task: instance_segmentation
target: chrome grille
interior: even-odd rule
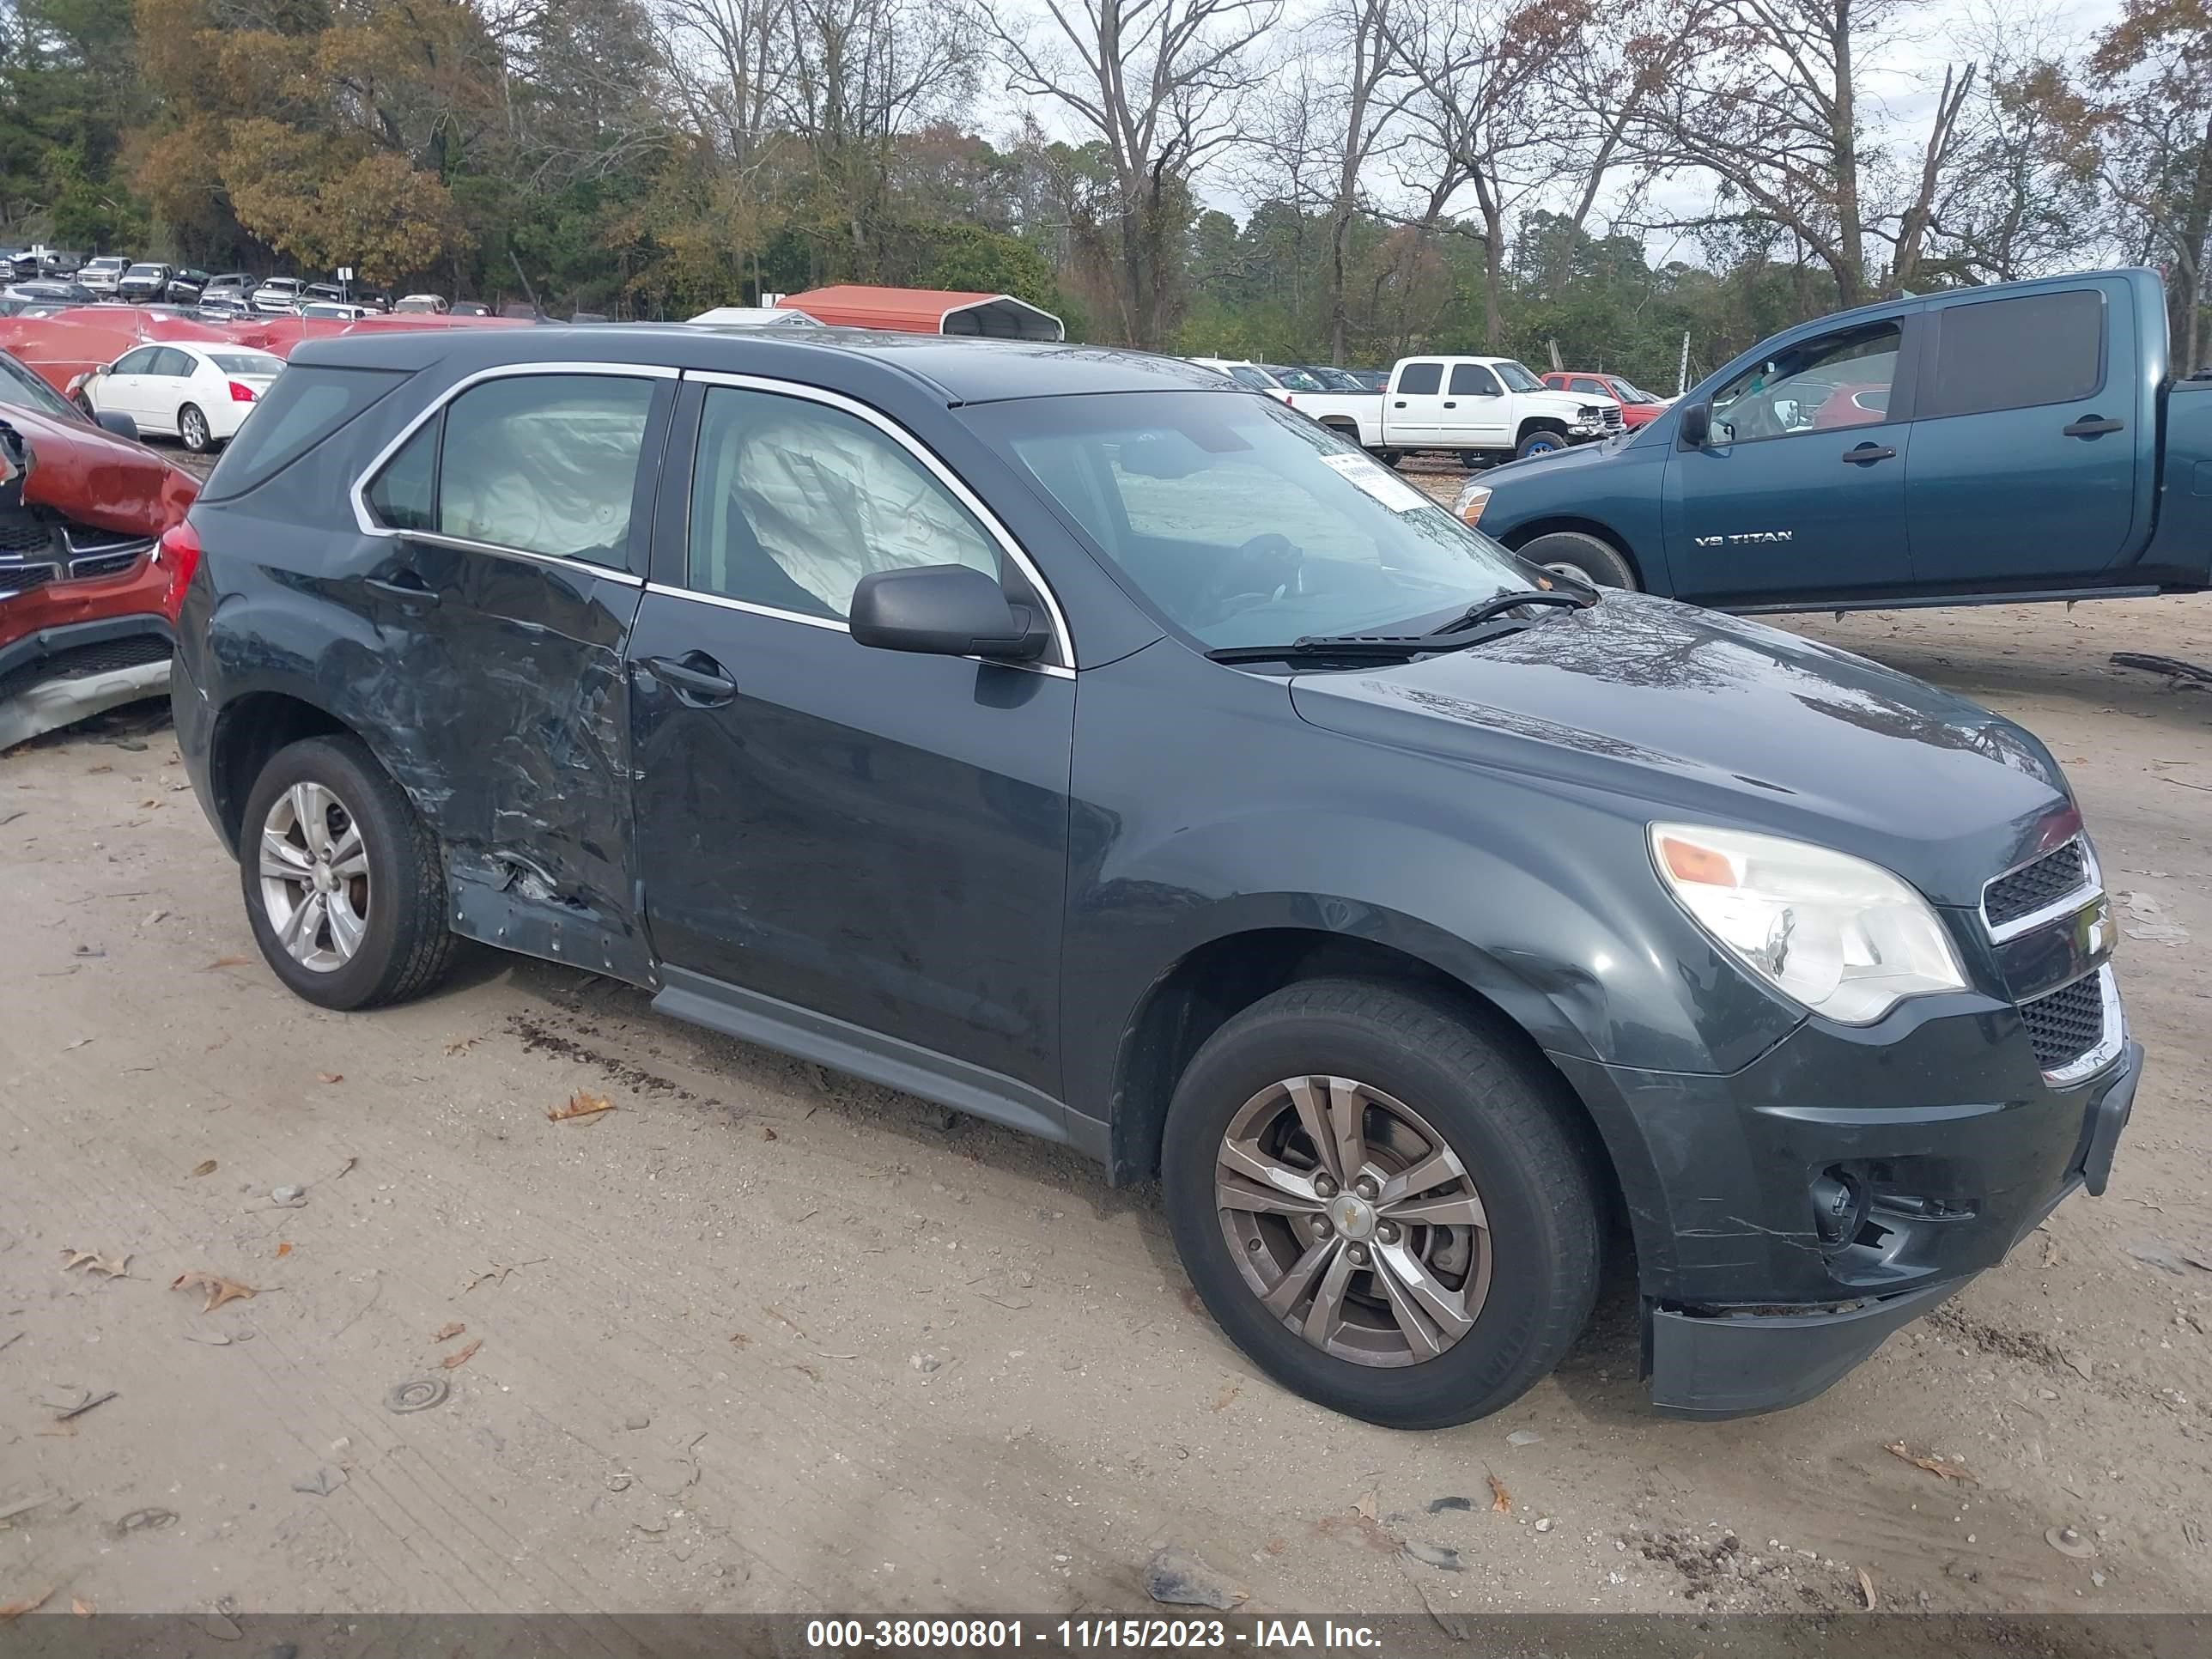
[[[2039,1067],[2046,1073],[2059,1073],[2097,1052],[2106,1036],[2107,968],[2019,1005],[2019,1012],[2027,1030]]]
[[[2033,861],[1991,881],[1984,891],[1984,917],[1992,929],[2001,928],[2083,889],[2089,882],[2088,866],[2081,842],[2077,838]]]

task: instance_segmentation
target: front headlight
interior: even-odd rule
[[[1493,492],[1492,488],[1470,483],[1462,489],[1455,502],[1455,511],[1463,522],[1471,526],[1478,526],[1482,512]]]
[[[1965,988],[1966,980],[1948,933],[1927,902],[1910,884],[1873,864],[1822,847],[1787,839],[1704,826],[1654,823],[1648,832],[1655,865],[1663,882],[1696,921],[1736,959],[1787,997],[1829,1018],[1849,1024],[1870,1024],[1908,996]]]

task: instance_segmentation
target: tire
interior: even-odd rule
[[[186,404],[180,407],[178,417],[179,433],[184,447],[188,452],[197,454],[207,453],[214,447],[214,441],[205,416],[195,404]]]
[[[88,420],[97,422],[97,414],[88,397],[81,392],[75,395],[73,401],[79,411]]]
[[[1464,1423],[1502,1409],[1553,1370],[1586,1325],[1597,1292],[1601,1253],[1598,1194],[1589,1167],[1532,1071],[1440,1000],[1417,991],[1349,979],[1296,983],[1243,1011],[1206,1042],[1179,1082],[1165,1127],[1162,1166],[1167,1217],[1182,1260],[1204,1303],[1230,1339],[1266,1373],[1292,1392],[1344,1414],[1391,1428],[1430,1429]],[[1278,1167],[1316,1175],[1314,1141],[1294,1128],[1303,1119],[1285,1086],[1310,1079],[1323,1086],[1351,1083],[1373,1166],[1389,1175],[1428,1160],[1431,1135],[1459,1161],[1458,1176],[1406,1196],[1466,1200],[1459,1182],[1471,1182],[1485,1225],[1389,1224],[1394,1206],[1342,1207],[1331,1265],[1371,1247],[1368,1267],[1321,1270],[1319,1285],[1347,1271],[1333,1352],[1293,1328],[1261,1301],[1269,1274],[1279,1290],[1329,1241],[1299,1237],[1317,1224],[1310,1202],[1297,1216],[1222,1208],[1216,1200],[1226,1139],[1282,1152]],[[1419,1355],[1391,1312],[1380,1269],[1387,1251],[1421,1261],[1431,1291],[1455,1292],[1472,1316],[1447,1340],[1442,1321],[1430,1322],[1431,1352]],[[1290,1316],[1309,1324],[1320,1297],[1310,1291],[1288,1297]],[[1290,1144],[1267,1139],[1291,1124]],[[1231,1175],[1231,1187],[1267,1191]]]
[[[1526,434],[1521,440],[1516,452],[1518,458],[1526,459],[1533,456],[1562,452],[1569,447],[1568,440],[1561,434],[1549,429],[1540,428]]]
[[[1397,468],[1403,459],[1403,452],[1394,449],[1383,449],[1374,452],[1376,456],[1384,465],[1394,469]]]
[[[412,999],[432,989],[448,971],[459,942],[445,924],[445,877],[438,844],[410,803],[358,738],[345,735],[307,738],[282,749],[267,763],[248,795],[240,838],[241,885],[250,922],[265,960],[287,987],[308,1001],[338,1011],[369,1008]],[[289,947],[278,931],[289,913],[319,899],[324,911],[306,915],[298,949]],[[324,842],[337,857],[327,862],[329,891],[314,878],[313,822],[322,823]],[[264,840],[273,835],[294,851],[277,858]],[[286,870],[284,880],[264,880],[270,858]],[[358,853],[349,860],[347,825],[358,832]]]
[[[1632,568],[1616,549],[1595,536],[1576,531],[1554,531],[1534,538],[1516,550],[1522,559],[1565,574],[1598,586],[1634,591],[1639,587]]]

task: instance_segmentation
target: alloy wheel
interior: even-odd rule
[[[1247,1285],[1285,1326],[1332,1356],[1370,1366],[1406,1366],[1437,1358],[1470,1331],[1488,1293],[1492,1260],[1486,1213],[1472,1177],[1443,1135],[1413,1108],[1377,1088],[1349,1078],[1316,1075],[1286,1078],[1255,1094],[1232,1117],[1219,1142],[1215,1198],[1224,1238]]]
[[[210,434],[204,415],[196,408],[187,407],[182,413],[182,439],[186,449],[197,453],[205,450],[210,444]]]
[[[352,961],[366,937],[371,898],[367,850],[356,815],[335,793],[322,784],[302,781],[285,791],[270,806],[259,836],[258,863],[262,902],[279,946],[312,972],[332,973]]]

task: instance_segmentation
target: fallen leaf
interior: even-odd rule
[[[216,1160],[210,1158],[203,1161],[190,1171],[190,1176],[194,1178],[204,1177],[215,1172],[218,1167]]]
[[[448,1323],[435,1332],[430,1340],[434,1343],[442,1343],[465,1333],[466,1327],[463,1322],[455,1322]]]
[[[1461,1571],[1464,1570],[1459,1551],[1449,1547],[1409,1539],[1403,1546],[1404,1553],[1413,1559],[1443,1571]]]
[[[1280,1556],[1287,1547],[1285,1540],[1278,1535],[1267,1540],[1264,1547],[1268,1554]]]
[[[87,1036],[77,1039],[65,1045],[64,1052],[70,1052],[87,1046],[94,1040],[92,1036]]]
[[[777,1133],[772,1127],[762,1126],[762,1139],[765,1141],[774,1141],[779,1139]]]
[[[462,1347],[444,1356],[440,1362],[442,1368],[448,1370],[455,1369],[467,1363],[483,1346],[480,1339],[470,1342]]]
[[[62,1271],[67,1272],[81,1267],[111,1279],[129,1277],[127,1270],[131,1256],[129,1252],[115,1259],[106,1258],[95,1252],[64,1249],[62,1252],[65,1259]]]
[[[118,1391],[111,1389],[95,1395],[88,1393],[85,1398],[68,1408],[58,1411],[54,1419],[55,1423],[66,1423],[117,1397]]]
[[[331,1073],[319,1073],[320,1082],[325,1085],[335,1085],[343,1081],[343,1074]]]
[[[739,1348],[743,1348],[749,1346],[751,1340],[749,1334],[742,1331],[732,1333],[728,1339],[732,1344]]]
[[[1369,1522],[1376,1519],[1378,1508],[1377,1493],[1371,1490],[1361,1496],[1354,1506],[1354,1512]]]
[[[291,1253],[293,1247],[289,1242],[281,1242],[275,1254],[277,1260],[281,1259]]]
[[[449,1057],[465,1053],[474,1046],[477,1040],[474,1036],[449,1041],[444,1046],[445,1054]]]
[[[1492,1496],[1492,1512],[1498,1514],[1510,1514],[1513,1506],[1510,1492],[1500,1479],[1493,1473],[1486,1473],[1488,1484]]]
[[[1214,1403],[1213,1409],[1218,1412],[1226,1409],[1241,1393],[1241,1383],[1231,1383],[1222,1391]]]
[[[207,1296],[202,1312],[211,1312],[230,1300],[252,1297],[258,1294],[256,1289],[210,1273],[195,1271],[180,1274],[172,1284],[172,1290],[204,1287]]]
[[[817,1383],[822,1380],[819,1370],[812,1366],[794,1363],[790,1368],[805,1375],[811,1380]]]
[[[566,1106],[549,1109],[547,1115],[550,1121],[561,1121],[588,1117],[614,1109],[613,1103],[605,1097],[596,1097],[580,1090],[574,1093]]]
[[[244,956],[228,955],[217,957],[206,964],[204,971],[210,971],[246,964],[251,958]]]
[[[1945,1479],[1969,1484],[1977,1484],[1970,1474],[1961,1468],[1948,1465],[1933,1456],[1914,1454],[1903,1441],[1886,1443],[1884,1449],[1895,1456],[1923,1470]]]
[[[71,1602],[71,1612],[77,1616],[86,1618],[93,1617],[96,1609],[92,1603],[80,1597],[73,1597]]]
[[[359,1162],[358,1157],[349,1155],[331,1179],[337,1179],[342,1178],[357,1166]]]
[[[55,1592],[50,1588],[46,1590],[0,1606],[0,1622],[10,1621],[40,1608]]]
[[[1861,1567],[1856,1570],[1857,1582],[1863,1598],[1865,1609],[1870,1612],[1875,1609],[1878,1602],[1873,1580],[1867,1569]]]

